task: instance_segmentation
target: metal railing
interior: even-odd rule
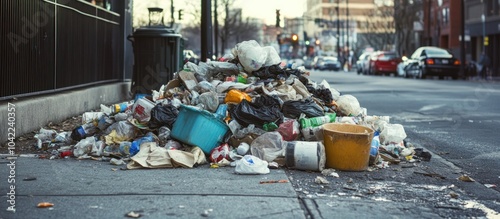
[[[64,90],[78,87],[123,80],[123,52],[122,48],[124,36],[120,29],[120,15],[80,0],[1,0],[0,54],[0,101],[17,97],[27,96]]]

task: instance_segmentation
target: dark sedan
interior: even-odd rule
[[[455,80],[459,78],[460,74],[460,60],[459,60],[446,50],[438,47],[427,46],[418,48],[405,63],[405,71],[406,77],[413,77],[421,79],[425,78],[428,76],[437,76],[442,79],[447,76]]]

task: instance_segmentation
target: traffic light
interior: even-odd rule
[[[183,9],[180,9],[178,12],[178,20],[182,20],[183,13]]]
[[[298,41],[298,35],[296,34],[292,34],[292,37],[291,38],[293,43],[297,43]]]
[[[280,27],[280,10],[278,9],[276,9],[276,27]]]

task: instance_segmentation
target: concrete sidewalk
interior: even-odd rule
[[[15,185],[15,213],[4,211],[11,205],[6,201],[10,198],[4,195],[0,205],[2,218],[120,218],[132,211],[139,213],[145,218],[280,218],[306,218],[307,214],[314,218],[353,218],[361,216],[365,218],[385,218],[388,214],[395,218],[439,218],[431,209],[416,206],[412,203],[388,203],[366,200],[354,200],[348,197],[332,198],[300,198],[291,183],[280,183],[260,184],[260,181],[289,179],[283,169],[272,169],[270,174],[262,175],[235,175],[233,167],[210,168],[208,164],[193,168],[120,170],[120,166],[115,166],[107,162],[71,159],[52,160],[20,157],[15,162],[15,183],[2,183],[1,191],[9,191],[9,186]],[[4,166],[10,161],[2,159],[3,168],[0,169],[0,174],[6,182],[10,171]],[[55,205],[51,208],[36,208],[39,202],[49,202]]]
[[[2,157],[0,170],[2,198],[0,202],[0,218],[126,218],[126,214],[133,212],[141,214],[143,218],[342,218],[439,218],[459,215],[466,216],[484,216],[485,212],[475,209],[461,209],[459,203],[450,199],[449,193],[454,190],[465,200],[475,200],[468,191],[482,192],[481,200],[491,200],[491,206],[498,206],[494,200],[498,198],[498,193],[478,183],[467,184],[458,182],[455,177],[457,169],[451,167],[447,168],[445,162],[436,156],[430,164],[443,171],[448,180],[431,180],[440,184],[425,184],[420,177],[409,171],[398,180],[391,177],[396,169],[376,170],[384,180],[370,180],[369,172],[341,172],[341,179],[329,185],[336,191],[329,194],[305,192],[319,185],[309,180],[321,174],[302,171],[288,172],[287,168],[271,169],[270,174],[260,175],[242,175],[236,174],[233,167],[212,168],[207,164],[193,168],[149,169],[124,170],[126,165],[116,166],[104,161],[86,160],[78,160],[74,158],[52,160],[33,157],[22,157],[12,160]],[[343,182],[351,178],[356,181],[352,186],[359,183],[360,190],[352,191]],[[39,202],[49,202],[55,205],[51,208],[36,208]],[[259,183],[265,180],[290,180],[285,183]],[[381,187],[374,196],[369,194],[370,188]],[[15,186],[15,196],[6,195],[12,192],[9,186]],[[16,212],[5,211],[14,203]],[[404,200],[391,199],[395,194]],[[494,209],[493,214],[498,216],[498,209]],[[8,178],[13,178],[16,182],[9,182]],[[450,189],[453,182],[458,185]],[[13,172],[11,166],[15,167]]]
[[[272,170],[270,174],[262,175],[239,175],[234,173],[234,167],[212,168],[207,165],[192,168],[121,170],[108,162],[68,159],[53,160],[19,157],[15,163],[15,183],[1,183],[2,198],[0,218],[123,218],[125,214],[135,211],[147,218],[305,218],[296,194],[290,183],[259,184],[259,181],[288,179],[283,169]],[[15,213],[4,211],[10,206],[6,194],[10,185],[15,185]],[[2,182],[7,182],[9,171],[7,166],[8,160],[2,158],[0,172]],[[38,202],[49,202],[54,204],[53,208],[36,208]]]

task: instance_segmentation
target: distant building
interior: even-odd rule
[[[466,62],[477,61],[483,49],[492,61],[491,71],[494,76],[500,76],[500,70],[500,1],[484,0],[423,0],[424,5],[424,32],[422,38],[422,44],[427,45],[436,46],[447,49],[452,52],[455,56],[460,57],[461,30],[462,26],[461,23],[462,1],[463,3],[464,14],[465,52]]]
[[[389,50],[393,49],[395,28],[393,20],[394,0],[307,0],[307,11],[305,15],[306,20],[304,24],[305,30],[310,38],[318,39],[321,43],[319,53],[333,54],[337,56],[337,50],[344,51],[354,51],[358,53],[366,48],[371,48]],[[374,37],[385,37],[389,38],[378,43],[370,42]]]

